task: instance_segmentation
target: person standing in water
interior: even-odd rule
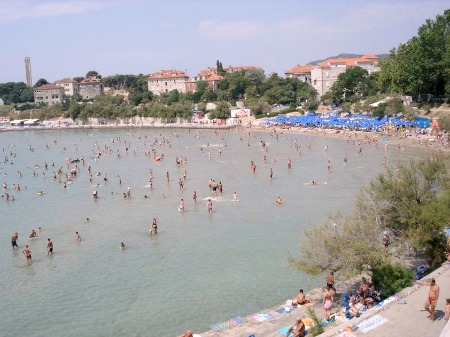
[[[50,238],[48,238],[47,247],[47,255],[53,255],[53,243]]]
[[[12,249],[16,249],[15,248],[19,249],[18,244],[18,234],[17,232],[11,237],[11,241]]]
[[[184,212],[184,201],[183,197],[180,201],[179,211],[182,212]]]
[[[153,218],[150,231],[149,234],[152,235],[156,235],[157,233],[157,222],[156,218]]]
[[[31,254],[32,252],[28,245],[26,245],[24,249],[23,248],[22,253],[26,255],[27,262],[31,263],[32,261],[32,256]]]
[[[213,208],[211,199],[208,199],[207,206],[208,213],[212,213],[213,212]]]
[[[196,191],[194,191],[193,196],[194,203],[198,202],[197,201],[197,195]]]

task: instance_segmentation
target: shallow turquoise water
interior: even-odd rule
[[[383,156],[389,164],[419,155],[418,149],[398,150],[394,143],[387,148],[362,143],[363,155],[359,156],[359,146],[341,140],[300,135],[281,135],[278,140],[266,133],[242,131],[222,131],[218,134],[207,130],[116,129],[112,130],[69,130],[0,132],[2,151],[0,174],[15,202],[0,200],[0,237],[3,243],[0,248],[0,294],[3,302],[0,311],[1,335],[58,336],[174,336],[188,329],[198,332],[208,330],[210,326],[239,315],[244,316],[281,303],[295,295],[300,287],[307,290],[322,284],[323,278],[299,274],[287,266],[288,251],[295,254],[307,224],[323,222],[329,212],[350,210],[356,192],[383,168]],[[86,165],[79,164],[80,172],[67,189],[50,175],[60,166],[67,173],[66,159],[86,157]],[[208,215],[205,198],[213,196],[207,185],[210,178],[223,182],[224,192],[219,201],[213,200],[214,213]],[[17,230],[21,249],[28,243],[33,251],[33,263],[29,266],[21,253],[11,250],[9,239]],[[159,235],[149,238],[148,231],[152,217],[158,218]],[[165,158],[157,162],[144,155],[153,148]],[[55,244],[55,255],[46,256],[46,243],[48,236]],[[37,239],[27,240],[27,232],[43,227]],[[170,145],[150,146],[155,138],[169,141]],[[187,164],[176,166],[176,156],[187,156]],[[179,190],[178,181],[187,170],[184,190]],[[177,212],[180,198],[184,198],[186,212]],[[143,187],[149,184],[150,169],[154,173],[153,189]],[[98,182],[99,200],[93,200],[92,191]],[[122,194],[130,186],[132,199],[123,199]],[[93,182],[88,182],[87,165],[92,166]],[[250,160],[254,160],[257,166],[255,175],[250,171]],[[283,197],[284,204],[278,207],[274,201],[277,196]],[[200,201],[195,205],[191,197],[195,189]],[[320,182],[317,186],[305,184],[313,178]],[[262,151],[261,139],[268,144],[268,152]],[[287,170],[287,159],[292,158],[293,170]],[[84,238],[80,243],[75,240],[75,230]],[[95,160],[93,154],[112,148]],[[14,183],[20,183],[21,192],[11,189]],[[301,146],[302,155],[296,151],[294,140]],[[349,164],[343,165],[343,156],[348,154]],[[239,202],[232,201],[235,190],[239,196]],[[119,250],[122,241],[128,246],[123,252]],[[333,166],[330,174],[327,169],[328,158]],[[269,168],[274,172],[273,180],[269,179]],[[46,192],[42,197],[35,193],[42,189]],[[108,175],[109,182],[103,183],[104,173]],[[170,174],[170,182],[165,181],[167,170]],[[307,141],[312,143],[311,151],[306,148]],[[115,155],[120,148],[121,158]],[[123,182],[119,186],[118,174]],[[11,162],[3,162],[6,156]]]

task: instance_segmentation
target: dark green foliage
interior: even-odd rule
[[[29,87],[23,82],[10,82],[6,83],[0,83],[0,98],[2,98],[5,104],[10,104],[30,102],[34,102],[34,95],[33,88]]]
[[[49,83],[46,79],[42,78],[40,79],[35,83],[34,87],[39,87],[41,86]]]
[[[374,269],[373,277],[373,281],[376,289],[381,291],[382,296],[386,298],[397,293],[403,289],[412,285],[413,280],[415,275],[413,271],[405,268],[399,264],[383,263]]]
[[[337,81],[333,84],[330,91],[332,100],[336,103],[345,102],[350,102],[354,103],[363,97],[367,96],[369,92],[370,84],[368,71],[360,67],[353,67],[346,70],[346,71],[338,75]]]
[[[379,86],[388,92],[398,92],[412,95],[419,99],[428,99],[433,96],[450,94],[450,10],[446,10],[443,15],[438,15],[435,20],[427,20],[426,23],[419,28],[418,34],[405,43],[392,50],[388,58],[380,63],[381,71],[379,79]]]
[[[89,71],[88,71],[86,75],[86,78],[93,77],[102,78],[102,77],[97,71],[93,70]]]

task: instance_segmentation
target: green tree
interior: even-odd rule
[[[443,258],[443,253],[435,257],[434,248],[443,241],[442,232],[450,220],[450,193],[448,172],[443,160],[439,158],[426,158],[416,161],[411,161],[405,164],[401,164],[397,169],[388,168],[385,173],[378,175],[371,183],[369,187],[362,190],[357,199],[356,208],[358,213],[362,213],[378,226],[390,229],[400,242],[406,242],[419,249],[424,249],[430,258]]]
[[[41,78],[35,83],[34,87],[39,87],[46,84],[50,84],[49,83],[46,79],[42,78]]]
[[[222,76],[225,75],[225,72],[223,68],[222,61],[221,63],[218,59],[216,62],[216,70],[217,74]]]
[[[91,71],[88,71],[85,77],[87,78],[92,77],[102,78],[102,77],[98,72],[94,70],[89,70]]]
[[[362,189],[356,198],[354,211],[346,217],[339,214],[332,215],[327,222],[319,226],[312,226],[306,230],[302,239],[299,256],[289,255],[289,263],[300,271],[318,275],[327,270],[339,271],[344,274],[355,275],[366,269],[372,272],[374,277],[383,270],[382,264],[387,260],[380,246],[381,233],[388,228],[401,248],[405,242],[426,253],[431,259],[432,266],[439,266],[444,258],[445,244],[443,230],[450,221],[450,192],[448,172],[442,158],[427,158],[399,165],[398,169],[389,169],[375,178],[368,187]]]
[[[216,104],[216,108],[210,115],[210,119],[225,119],[230,118],[231,114],[231,112],[228,103],[224,101],[220,101]]]
[[[330,216],[327,222],[319,226],[312,226],[305,231],[304,236],[301,241],[300,250],[300,256],[296,257],[290,255],[289,258],[290,265],[294,267],[299,271],[304,271],[311,274],[316,275],[320,274],[328,270],[338,271],[344,275],[355,275],[380,264],[383,260],[383,255],[381,251],[379,241],[373,239],[379,237],[381,230],[379,225],[368,225],[365,221],[366,219],[358,214],[354,214],[344,218],[340,213]]]
[[[337,80],[331,87],[331,97],[335,103],[344,102],[351,102],[353,103],[357,101],[368,94],[369,88],[369,76],[368,71],[360,67],[351,67],[344,72],[338,75]]]
[[[387,262],[383,262],[380,266],[377,266],[375,271],[373,275],[373,281],[375,285],[377,290],[380,290],[384,297],[388,297],[393,295],[399,292],[405,288],[411,286],[414,279],[414,272],[398,264],[391,264]]]
[[[82,77],[74,77],[73,80],[79,83],[83,80],[84,80],[84,77],[80,76]]]
[[[399,45],[397,49],[393,49],[387,59],[381,63],[380,85],[385,91],[392,92],[407,93],[419,97],[430,97],[433,95],[438,95],[449,94],[449,86],[450,58],[450,10],[445,10],[443,15],[438,15],[435,20],[428,20],[418,29],[418,35],[412,38],[404,44]]]

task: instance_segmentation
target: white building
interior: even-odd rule
[[[34,89],[34,99],[35,103],[44,103],[49,105],[60,104],[63,102],[64,96],[64,88],[60,86],[52,84],[46,84],[41,86]]]
[[[338,75],[346,71],[347,68],[356,67],[360,67],[367,70],[370,73],[381,70],[378,66],[378,59],[376,56],[368,54],[358,58],[336,58],[328,59],[321,63],[322,64],[315,65],[311,72],[311,83],[321,97],[331,89],[331,87],[337,80]]]
[[[64,79],[56,81],[55,82],[54,84],[60,86],[64,88],[64,94],[68,96],[72,96],[78,94],[79,94],[80,91],[79,87],[79,83],[70,78],[64,78]]]
[[[186,83],[189,79],[188,75],[184,71],[174,70],[161,70],[152,74],[148,78],[148,90],[154,94],[159,95],[163,93],[168,93],[176,89],[180,93],[186,93]]]

